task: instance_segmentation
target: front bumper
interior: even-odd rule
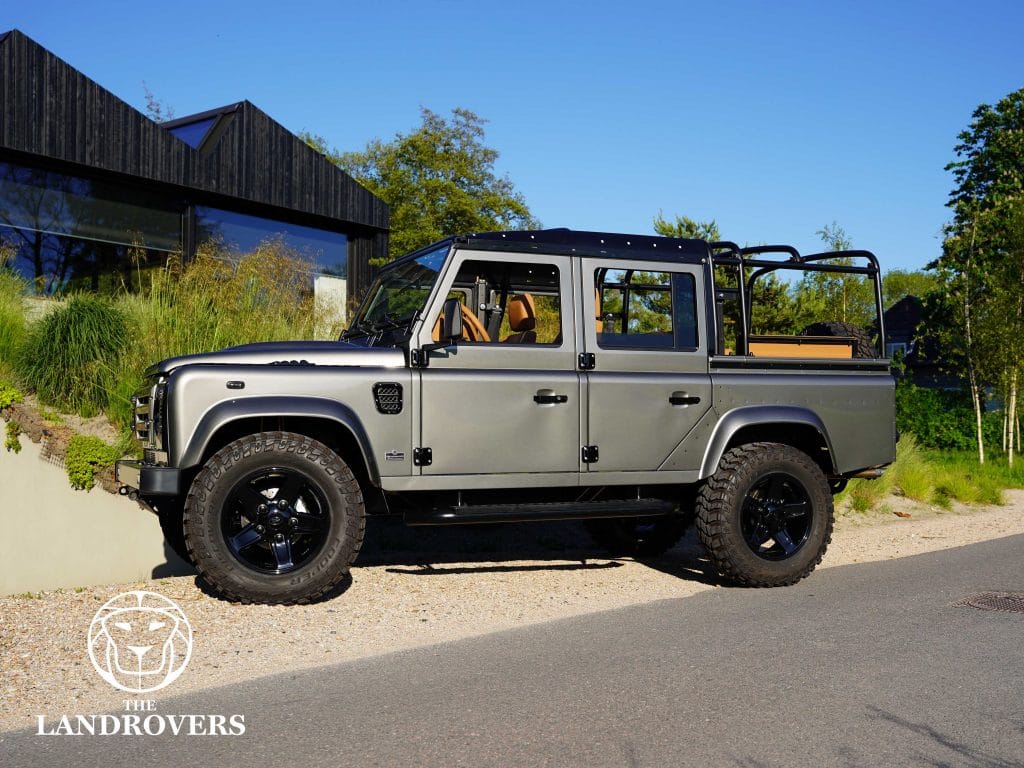
[[[129,494],[134,490],[139,495],[144,497],[155,496],[179,496],[184,494],[182,478],[182,472],[176,468],[147,465],[137,460],[119,460],[115,466],[115,473],[116,479],[124,494]]]

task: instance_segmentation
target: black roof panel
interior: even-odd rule
[[[620,257],[686,261],[692,262],[708,255],[708,244],[702,240],[632,234],[583,231],[564,228],[480,233],[469,235],[462,239],[469,245],[505,250],[522,249],[524,244],[541,249],[563,253],[581,255],[612,255]]]

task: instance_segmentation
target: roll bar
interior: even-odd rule
[[[713,278],[713,266],[724,266],[737,268],[738,298],[742,323],[742,334],[737,334],[737,355],[749,355],[748,342],[750,318],[750,305],[754,283],[758,279],[777,270],[815,271],[870,276],[873,284],[879,339],[879,349],[884,352],[885,346],[884,314],[880,266],[876,256],[868,250],[847,250],[812,254],[804,256],[794,247],[786,245],[766,245],[741,248],[731,241],[709,242]],[[819,263],[836,258],[854,258],[865,259],[869,266],[842,265]],[[784,262],[750,257],[766,254],[783,254],[789,257]],[[745,271],[749,268],[755,269],[747,279]],[[718,311],[716,300],[716,316]]]

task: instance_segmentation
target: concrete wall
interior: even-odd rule
[[[194,572],[165,545],[156,515],[124,497],[115,496],[97,487],[88,492],[72,490],[63,467],[40,458],[41,447],[22,436],[22,450],[18,455],[0,448],[0,537],[3,552],[0,556],[0,595],[18,594],[29,591],[119,583]]]

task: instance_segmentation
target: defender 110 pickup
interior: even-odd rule
[[[821,560],[833,532],[833,497],[851,477],[876,477],[895,457],[894,382],[885,350],[879,267],[874,255],[862,250],[804,256],[786,245],[739,249],[734,243],[546,229],[453,237],[399,259],[382,270],[339,341],[260,343],[165,360],[148,369],[149,385],[134,398],[135,430],[145,458],[117,464],[122,491],[156,509],[168,541],[224,597],[241,602],[302,603],[325,596],[343,579],[360,548],[367,514],[402,514],[409,526],[561,519],[585,519],[599,544],[621,555],[650,556],[670,548],[695,518],[700,540],[724,581],[749,586],[787,585],[807,576]],[[864,330],[838,322],[818,322],[797,336],[754,335],[759,280],[780,270],[821,271],[852,276],[873,286],[877,315],[873,341]]]

